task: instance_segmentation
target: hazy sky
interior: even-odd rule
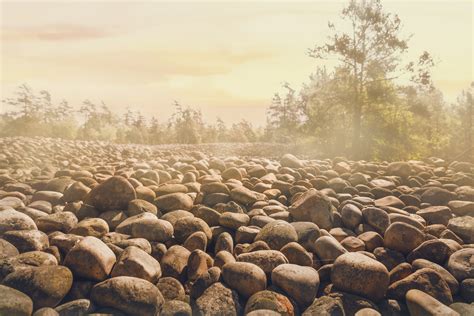
[[[275,92],[280,90],[281,84],[286,81],[296,88],[306,81],[309,75],[321,62],[306,56],[306,49],[326,40],[328,20],[337,21],[338,14],[346,2],[336,1],[279,2],[275,1],[221,1],[217,2],[189,1],[185,2],[79,1],[1,1],[1,97],[10,96],[15,87],[25,82],[36,90],[48,89],[57,101],[63,97],[76,107],[86,98],[95,101],[102,100],[112,108],[122,112],[127,106],[138,107],[146,114],[156,114],[161,122],[165,121],[173,111],[173,100],[200,108],[208,121],[214,121],[217,116],[230,123],[244,118],[256,125],[265,125],[265,112]],[[425,50],[431,52],[439,62],[434,72],[435,83],[444,92],[447,99],[451,100],[473,80],[473,1],[382,1],[388,11],[398,13],[404,24],[404,34],[414,34],[410,44],[410,59]]]

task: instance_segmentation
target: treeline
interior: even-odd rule
[[[220,118],[214,123],[205,123],[199,110],[175,103],[175,112],[167,122],[160,122],[154,117],[147,119],[139,110],[129,110],[121,116],[114,113],[103,103],[97,104],[86,100],[77,111],[65,101],[53,105],[50,94],[45,90],[36,94],[26,85],[21,85],[14,97],[3,100],[12,110],[0,115],[0,136],[18,135],[60,137],[69,139],[106,140],[121,143],[138,143],[149,144],[180,143],[189,144],[223,142],[276,142],[294,145],[302,151],[318,152],[325,157],[344,156],[356,159],[379,159],[388,160],[415,159],[434,156],[450,159],[473,160],[473,96],[474,83],[461,92],[456,102],[449,103],[444,100],[443,95],[433,84],[430,71],[436,64],[428,52],[422,52],[417,60],[403,64],[408,48],[409,39],[402,36],[402,25],[398,15],[384,12],[380,0],[364,1],[350,1],[341,13],[340,28],[333,23],[328,23],[330,34],[328,41],[308,50],[308,55],[317,60],[338,60],[337,64],[331,69],[320,67],[310,76],[308,82],[298,89],[292,88],[288,83],[282,86],[283,91],[275,94],[269,107],[264,128],[255,128],[246,120],[227,126]],[[337,30],[348,30],[345,34]]]
[[[162,144],[176,143],[187,144],[230,142],[272,142],[296,145],[303,151],[319,152],[325,156],[351,156],[351,118],[349,109],[350,97],[344,102],[344,83],[336,79],[336,73],[330,73],[320,68],[298,92],[285,83],[282,92],[276,93],[268,109],[265,128],[255,128],[246,119],[228,126],[219,118],[214,124],[205,123],[200,110],[174,103],[175,111],[169,120],[162,122],[155,117],[146,118],[139,110],[128,109],[122,116],[115,113],[104,103],[96,104],[86,99],[78,110],[64,100],[55,104],[47,90],[36,93],[26,85],[19,86],[14,97],[3,100],[12,110],[0,114],[0,136],[38,136],[85,140],[101,140],[119,143]],[[461,92],[456,102],[451,104],[444,101],[442,93],[435,89],[418,89],[412,86],[397,86],[391,85],[378,92],[378,103],[367,112],[362,130],[361,145],[365,151],[364,159],[403,159],[435,156],[448,158],[471,159],[469,149],[472,145],[473,128],[472,123],[473,115],[472,86]]]
[[[23,83],[17,90],[14,97],[8,98],[2,101],[12,110],[0,114],[0,136],[33,136],[56,137],[68,139],[109,141],[119,143],[155,144],[167,144],[171,143],[190,144],[225,142],[255,142],[261,139],[262,130],[254,128],[246,119],[228,126],[219,117],[214,124],[205,123],[202,114],[199,110],[189,107],[185,107],[176,102],[174,103],[175,110],[170,119],[164,122],[159,120],[154,116],[147,119],[139,109],[129,109],[122,115],[115,113],[104,103],[97,104],[86,99],[78,109],[71,106],[67,101],[63,100],[56,104],[47,90],[36,93],[27,85]]]

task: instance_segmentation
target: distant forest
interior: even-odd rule
[[[319,67],[310,76],[308,82],[298,89],[284,83],[281,91],[275,94],[268,108],[265,127],[256,129],[246,120],[228,126],[220,118],[214,123],[206,123],[199,109],[175,103],[175,112],[167,122],[161,122],[155,117],[147,118],[137,109],[128,109],[124,115],[115,114],[105,103],[96,104],[86,99],[80,106],[72,106],[64,100],[56,104],[48,91],[35,92],[26,84],[20,86],[14,95],[1,101],[11,110],[0,114],[0,136],[39,136],[86,140],[101,140],[122,143],[158,144],[173,143],[191,144],[225,142],[277,142],[296,145],[318,151],[327,156],[344,156],[356,159],[379,159],[384,160],[415,159],[432,156],[454,159],[473,160],[473,96],[474,83],[460,92],[456,102],[450,104],[444,100],[443,95],[433,84],[430,71],[437,65],[428,52],[422,52],[417,60],[402,64],[409,47],[409,39],[401,36],[402,23],[397,15],[385,12],[380,1],[359,2],[350,1],[336,23],[328,23],[330,34],[326,43],[321,43],[308,50],[308,58],[337,60],[338,64],[331,69]],[[349,27],[338,28],[338,24]],[[350,29],[341,33],[339,29]]]

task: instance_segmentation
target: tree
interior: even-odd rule
[[[228,141],[228,131],[226,126],[223,120],[219,117],[216,120],[217,138],[216,140],[219,142],[224,142]]]
[[[344,67],[339,67],[330,73],[324,68],[317,68],[315,72],[310,76],[310,81],[304,85],[300,93],[301,97],[302,110],[304,119],[301,128],[302,133],[314,137],[314,143],[319,149],[332,156],[345,154],[347,145],[346,142],[348,135],[349,107],[352,96]]]
[[[169,121],[170,126],[174,127],[177,142],[185,144],[196,144],[201,142],[201,133],[204,126],[202,119],[202,113],[198,110],[188,107],[182,107],[181,104],[175,101],[175,111]]]
[[[267,124],[267,132],[272,131],[274,134],[274,140],[285,142],[289,141],[289,138],[295,137],[301,121],[301,101],[293,88],[287,83],[283,83],[284,94],[283,99],[280,95],[280,93],[275,93],[270,106],[267,112],[268,117]]]
[[[338,32],[334,23],[329,22],[328,26],[331,32],[328,43],[317,46],[309,50],[309,56],[320,59],[335,59],[340,62],[340,66],[345,68],[351,85],[352,101],[351,113],[352,117],[352,153],[356,158],[365,150],[361,148],[361,133],[365,115],[373,105],[368,95],[368,91],[372,85],[385,81],[390,81],[400,77],[403,73],[410,72],[417,75],[413,75],[413,80],[419,79],[419,83],[426,85],[430,83],[429,66],[433,64],[432,60],[429,54],[424,51],[417,64],[413,63],[403,66],[400,61],[403,54],[407,51],[409,37],[404,39],[401,35],[402,22],[397,15],[384,12],[380,0],[367,0],[359,1],[351,0],[346,8],[342,10],[341,20],[348,24],[349,32]]]
[[[469,88],[462,91],[461,95],[457,99],[457,103],[455,106],[456,111],[459,116],[460,120],[460,124],[461,134],[460,136],[464,145],[465,151],[461,152],[458,157],[461,158],[466,158],[469,160],[473,160],[474,158],[473,138],[474,132],[473,124],[474,114],[473,94],[474,90],[474,82],[472,82]]]

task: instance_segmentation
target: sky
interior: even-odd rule
[[[9,1],[0,0],[1,20],[1,92],[2,99],[12,95],[17,86],[25,82],[36,91],[48,90],[57,103],[64,98],[77,108],[85,98],[95,102],[103,101],[117,113],[123,113],[127,107],[140,109],[146,116],[154,115],[162,122],[166,121],[174,110],[173,105],[175,100],[184,105],[200,108],[207,122],[214,122],[218,116],[229,124],[245,118],[257,127],[265,125],[265,114],[274,93],[280,91],[283,83],[287,82],[298,89],[322,62],[307,56],[306,49],[325,42],[328,34],[328,21],[336,21],[346,2],[342,1],[175,1],[171,2],[159,1]],[[399,0],[382,2],[386,11],[398,14],[403,22],[405,35],[413,34],[407,59],[413,59],[425,50],[429,51],[439,63],[432,73],[435,83],[449,101],[453,101],[462,89],[467,88],[473,80],[473,29],[474,1],[419,1]],[[0,111],[6,108],[0,104]]]

